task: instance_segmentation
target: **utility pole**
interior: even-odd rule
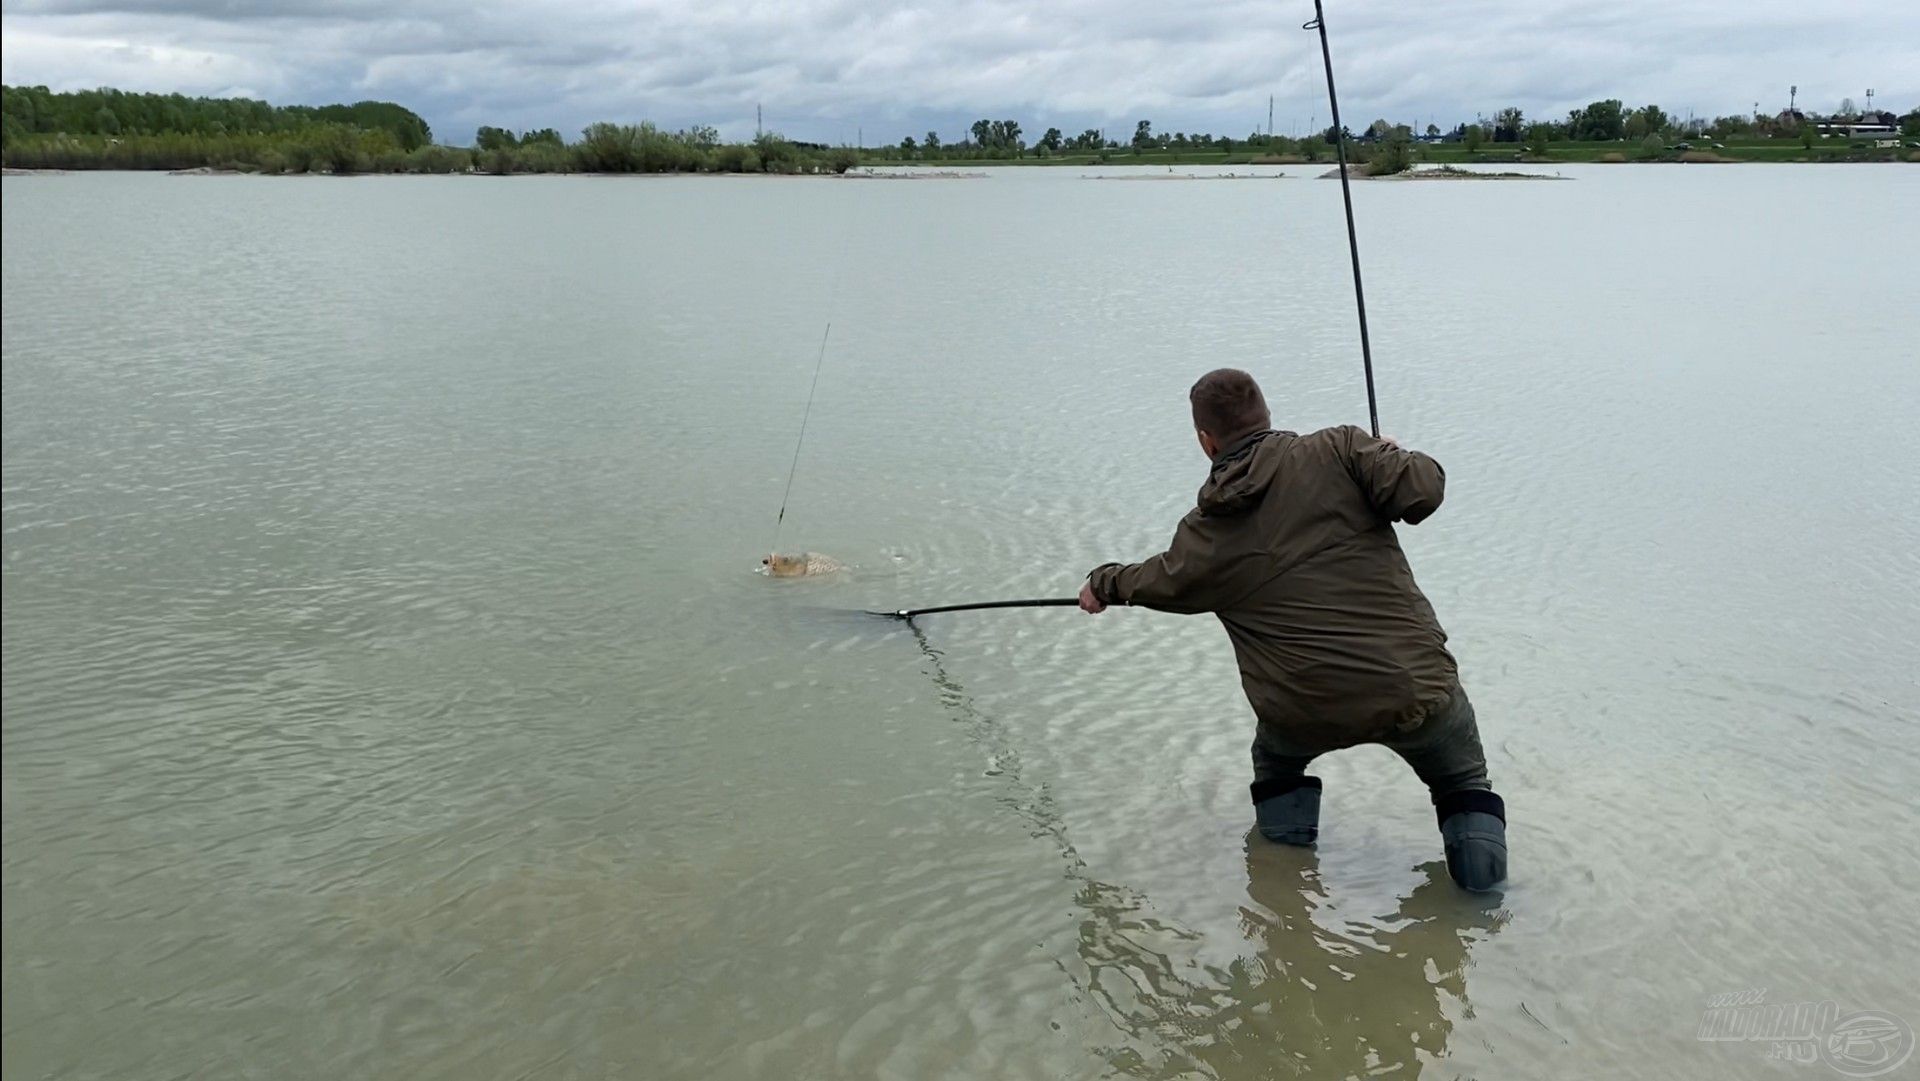
[[[856,139],[857,149],[863,149],[864,145],[863,126],[856,126],[857,135]]]
[[[1273,136],[1273,123],[1274,99],[1271,94],[1269,97],[1268,128],[1267,134],[1270,142]]]
[[[761,105],[756,103],[756,142],[763,136],[762,109]]]
[[[1867,113],[1871,115],[1875,113],[1873,103],[1874,91],[1871,87],[1866,90],[1867,109]]]
[[[1790,85],[1790,97],[1789,112],[1790,114],[1796,111],[1797,93],[1797,84]]]

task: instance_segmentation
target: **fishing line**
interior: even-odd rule
[[[1303,30],[1317,30],[1322,48],[1339,170],[1354,283],[1372,436],[1379,439],[1380,431],[1361,270],[1348,172],[1346,148],[1346,130],[1340,120],[1327,32],[1321,0],[1314,0],[1315,18],[1302,26]]]
[[[800,455],[830,335],[832,324],[830,320],[825,325],[812,378],[796,445],[777,518],[773,545],[769,551],[778,551],[779,534],[790,497]]]
[[[847,198],[842,230],[841,251],[829,289],[826,307],[826,319],[793,456],[778,513],[770,553],[778,552],[780,535],[787,511],[808,424],[827,350],[838,296],[849,256],[854,218],[854,201],[851,191]]]

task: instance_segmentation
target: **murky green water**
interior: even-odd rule
[[[1248,839],[1246,710],[1223,635],[1209,619],[1051,611],[929,618],[920,637],[852,609],[1071,592],[1090,564],[1153,551],[1205,473],[1183,412],[1191,378],[1222,363],[1254,369],[1288,427],[1363,419],[1337,186],[1310,181],[1104,184],[1039,169],[955,182],[9,177],[4,183],[4,1045],[8,1078],[1031,1077],[1832,1077],[1758,1042],[1697,1039],[1710,995],[1746,989],[1920,1020],[1914,882],[1919,881],[1920,357],[1912,322],[1920,169],[1590,167],[1573,184],[1365,185],[1357,189],[1386,429],[1448,466],[1449,505],[1404,539],[1455,644],[1512,817],[1513,883],[1486,903],[1448,885],[1423,789],[1389,752],[1363,748],[1326,759],[1322,846],[1310,855]],[[833,330],[781,546],[828,552],[852,566],[837,582],[760,578],[819,340]]]

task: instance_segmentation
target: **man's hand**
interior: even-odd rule
[[[1090,614],[1097,614],[1102,612],[1106,609],[1107,605],[1096,597],[1089,582],[1083,584],[1078,597],[1080,609]]]

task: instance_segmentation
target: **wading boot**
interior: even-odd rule
[[[1449,874],[1455,882],[1467,890],[1478,892],[1492,890],[1505,880],[1507,868],[1504,809],[1502,798],[1490,790],[1468,789],[1446,793],[1434,799]]]
[[[1318,777],[1302,775],[1253,782],[1250,789],[1256,813],[1257,827],[1262,836],[1272,842],[1304,846],[1315,844],[1322,782]]]

